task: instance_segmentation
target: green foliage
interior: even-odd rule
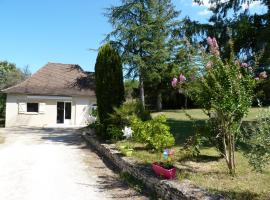
[[[253,72],[247,67],[242,67],[239,61],[236,60],[232,53],[229,60],[223,61],[219,55],[218,45],[210,37],[209,40],[211,54],[207,55],[203,55],[203,64],[206,66],[202,72],[203,76],[198,80],[200,88],[194,95],[193,97],[197,103],[199,105],[203,108],[210,118],[208,125],[210,128],[210,133],[214,143],[218,148],[225,159],[231,174],[235,174],[235,158],[234,154],[235,150],[235,141],[239,133],[243,118],[246,116],[252,104],[253,96],[253,91],[256,83]]]
[[[166,118],[164,115],[160,115],[150,120],[144,122],[137,118],[138,117],[133,117],[131,121],[131,127],[134,132],[133,135],[134,140],[135,140],[142,143],[147,144],[148,147],[155,150],[162,151],[164,148],[173,146],[175,142],[175,140],[173,136],[170,132],[170,127],[165,124],[166,122]]]
[[[187,138],[185,143],[183,147],[183,148],[186,152],[187,154],[193,156],[191,157],[195,157],[199,156],[200,152],[200,147],[202,143],[202,137],[198,134],[193,135],[195,136],[191,136]]]
[[[270,78],[265,79],[267,80],[261,80],[257,85],[255,90],[256,96],[256,100],[259,100],[263,106],[268,105],[270,105]],[[257,101],[253,104],[257,105]]]
[[[122,106],[118,108],[114,108],[114,112],[111,114],[110,115],[109,121],[110,123],[120,127],[123,128],[126,126],[130,126],[130,121],[131,119],[134,115],[144,121],[147,120],[151,119],[151,117],[150,112],[142,108],[142,107],[141,103],[137,102],[125,102]]]
[[[13,86],[23,81],[29,77],[31,75],[28,69],[28,66],[27,66],[22,70],[16,67],[16,65],[12,63],[10,63],[6,61],[0,61],[0,90],[5,89],[9,87]],[[0,94],[0,117],[4,117],[5,115],[5,109],[6,95],[4,94]]]
[[[125,80],[124,84],[125,90],[125,97],[127,100],[130,99],[136,99],[134,98],[138,97],[137,90],[139,86],[139,82],[136,80]]]
[[[252,12],[250,6],[243,9],[244,5],[248,5],[256,0],[232,0],[220,1],[210,0],[207,2],[212,3],[211,9],[212,15],[209,19],[209,23],[201,23],[192,21],[187,17],[185,29],[187,29],[188,37],[198,41],[199,36],[205,37],[205,35],[214,36],[218,39],[221,50],[221,54],[222,58],[229,58],[231,51],[229,45],[229,41],[231,37],[234,39],[235,43],[234,51],[239,57],[244,58],[252,63],[255,60],[254,55],[258,55],[263,51],[263,55],[259,62],[261,70],[269,70],[269,65],[270,61],[269,57],[270,53],[270,38],[268,37],[270,28],[269,23],[270,4],[269,0],[261,0],[257,1],[265,8],[259,12]],[[205,2],[202,0],[194,0],[197,2]],[[229,27],[231,31],[227,31]]]
[[[96,94],[97,99],[98,115],[101,124],[102,124],[106,127],[108,124],[107,120],[109,119],[109,114],[113,113],[113,107],[119,107],[123,103],[124,99],[124,86],[123,81],[122,66],[120,57],[116,51],[112,48],[110,44],[106,44],[100,48],[95,67]]]
[[[140,97],[143,107],[145,106],[144,99],[144,86],[152,87],[155,92],[160,94],[159,90],[163,88],[165,82],[163,80],[165,73],[168,69],[168,65],[174,57],[175,51],[179,46],[180,40],[179,40],[181,25],[177,18],[179,14],[170,0],[145,0],[137,1],[123,0],[121,6],[113,6],[108,9],[107,15],[113,27],[113,31],[107,36],[107,40],[113,40],[113,43],[121,53],[121,57],[126,67],[127,77],[139,77]]]
[[[96,132],[98,137],[99,136],[101,139],[108,138],[107,134],[106,133],[106,127],[104,126],[105,125],[99,122],[101,121],[97,120],[93,123],[89,124],[89,126],[87,126],[91,129],[94,129]]]
[[[261,172],[263,168],[269,164],[270,162],[270,108],[266,109],[261,110],[259,114],[255,123],[250,123],[245,132],[246,132],[247,136],[243,138],[244,142],[248,145],[247,151],[245,155],[249,160],[249,162],[254,169]]]
[[[118,126],[112,125],[108,125],[107,129],[106,131],[110,139],[114,140],[115,141],[119,141],[117,140],[123,139],[123,134],[122,129]]]
[[[0,117],[4,117],[5,115],[5,110],[6,98],[6,94],[0,94]]]

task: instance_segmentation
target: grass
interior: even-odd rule
[[[262,173],[258,173],[252,170],[248,163],[248,161],[243,155],[241,151],[236,152],[236,159],[237,163],[236,176],[233,177],[228,174],[226,163],[220,156],[215,148],[205,147],[201,148],[201,154],[196,158],[190,158],[188,154],[182,148],[186,138],[189,136],[194,134],[194,130],[193,126],[194,122],[198,126],[203,126],[207,117],[199,108],[185,111],[192,116],[193,120],[190,120],[182,110],[171,110],[151,114],[154,116],[161,114],[165,114],[168,119],[168,124],[171,128],[171,130],[175,137],[176,141],[176,146],[172,148],[175,150],[175,165],[178,169],[178,178],[180,182],[185,177],[194,183],[213,192],[221,193],[228,198],[233,199],[270,199],[270,194],[269,190],[270,186],[270,166],[267,166]],[[150,151],[142,144],[136,143],[132,143],[134,150],[132,157],[136,158],[139,163],[150,164],[154,161],[161,160],[161,153],[155,153]],[[259,109],[257,108],[252,108],[244,121],[251,121],[255,119]],[[119,146],[127,144],[123,141],[116,144]]]

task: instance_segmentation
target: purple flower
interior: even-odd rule
[[[213,65],[213,62],[211,61],[209,61],[206,66],[206,69],[211,69]]]
[[[219,46],[215,37],[212,39],[213,45],[213,47],[217,49],[219,48]]]
[[[264,71],[260,73],[259,76],[261,79],[266,79],[268,77],[266,72]]]
[[[182,74],[181,73],[179,77],[180,83],[181,83],[186,81],[186,77]]]
[[[218,56],[220,55],[219,48],[219,46],[217,42],[216,38],[212,37],[214,38],[208,37],[207,40],[207,42],[210,48],[210,52],[215,55]]]
[[[211,37],[208,37],[207,39],[207,43],[209,46],[213,46],[213,41]]]
[[[243,63],[242,62],[241,67],[246,68],[248,67],[248,64],[247,63]]]
[[[176,88],[174,87],[176,87],[178,82],[177,78],[173,78],[173,80],[171,82],[172,87]]]
[[[192,75],[191,78],[192,81],[196,80],[196,76],[194,75]]]

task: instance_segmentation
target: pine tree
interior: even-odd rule
[[[122,65],[120,57],[118,53],[114,50],[110,44],[106,44],[100,48],[97,58],[95,66],[96,93],[98,110],[98,114],[101,125],[102,123],[106,128],[108,117],[109,119],[109,114],[113,112],[113,107],[119,107],[123,103],[124,99],[124,89],[123,78]]]
[[[108,9],[107,15],[114,29],[106,38],[114,40],[114,45],[118,48],[121,53],[121,56],[126,67],[127,77],[139,77],[140,97],[143,107],[145,106],[144,89],[145,82],[152,85],[156,89],[160,87],[163,72],[165,71],[175,48],[177,44],[176,36],[179,36],[179,27],[180,23],[175,19],[179,13],[174,10],[174,6],[172,5],[171,0],[123,0],[121,6],[114,6]]]

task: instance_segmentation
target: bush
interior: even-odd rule
[[[119,127],[123,128],[126,126],[130,126],[130,121],[133,115],[139,118],[144,121],[147,120],[151,119],[151,116],[149,111],[142,109],[142,107],[140,103],[136,102],[127,102],[122,105],[122,106],[118,108],[114,108],[114,113],[112,114],[110,114],[109,123]]]
[[[105,132],[106,134],[105,126],[102,124],[101,124],[99,120],[97,120],[93,123],[89,124],[89,125],[88,127],[95,130],[97,135],[98,136],[102,138],[106,138]]]
[[[270,164],[270,108],[266,109],[268,110],[265,109],[260,112],[255,123],[250,123],[246,130],[247,137],[243,137],[245,142],[248,147],[246,151],[245,155],[249,160],[250,165],[257,171],[262,171],[263,167],[265,167],[269,162]]]
[[[136,117],[133,117],[131,121],[131,127],[134,132],[133,135],[134,140],[145,144],[150,148],[155,150],[162,151],[164,148],[173,146],[175,142],[175,140],[173,136],[170,132],[170,127],[165,124],[166,120],[166,118],[164,115],[160,115],[151,120],[145,121],[143,121]]]
[[[106,131],[110,139],[118,141],[117,140],[123,139],[123,134],[121,128],[117,126],[111,125],[108,126]]]

